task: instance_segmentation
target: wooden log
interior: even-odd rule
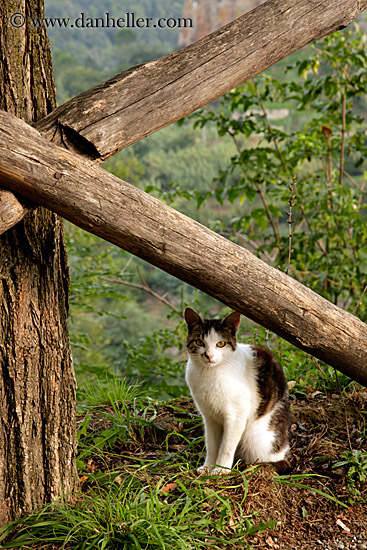
[[[198,288],[271,330],[298,347],[328,363],[367,387],[367,326],[356,317],[337,307],[285,274],[269,266],[246,250],[224,238],[131,185],[120,180],[97,165],[47,141],[33,128],[8,113],[0,112],[0,181],[2,185],[56,212],[80,227],[105,239]]]
[[[279,60],[315,40],[348,25],[367,7],[367,0],[332,0],[328,2],[310,2],[306,0],[269,0],[262,5],[192,45],[154,61],[133,67],[82,93],[58,108],[36,124],[37,129],[49,140],[98,162],[102,162],[122,149],[181,118],[220,96],[234,87],[255,76]],[[11,217],[7,220],[5,212],[1,215],[0,234],[14,225],[19,219]],[[22,206],[19,202],[16,207],[20,216]]]
[[[26,204],[23,200],[16,197],[13,193],[9,191],[4,189],[0,189],[0,235],[18,223],[32,208],[31,206]]]
[[[348,25],[367,7],[367,0],[331,0],[327,2],[304,0],[268,0],[267,2],[190,46],[156,60],[129,69],[79,95],[55,110],[35,126],[48,139],[59,145],[66,144],[72,149],[79,148],[81,153],[103,161],[129,145],[180,119],[258,74],[278,61],[311,42]]]

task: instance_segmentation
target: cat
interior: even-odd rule
[[[237,343],[236,335],[240,322],[240,313],[234,311],[222,320],[213,320],[203,319],[192,308],[186,308],[184,315],[188,330],[186,345],[188,353],[188,360],[186,370],[186,380],[195,404],[203,418],[205,430],[206,458],[203,466],[199,467],[198,472],[219,475],[229,472],[236,457],[246,464],[258,462],[262,463],[276,462],[281,473],[289,472],[289,400],[286,380],[282,369],[268,349],[255,345]]]

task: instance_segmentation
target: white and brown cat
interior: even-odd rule
[[[240,321],[240,313],[234,312],[221,320],[202,319],[192,308],[186,308],[185,315],[188,331],[186,343],[189,358],[186,371],[186,380],[195,404],[203,418],[205,428],[206,458],[203,466],[199,467],[199,472],[209,472],[214,475],[228,472],[232,468],[234,460],[241,459],[243,463],[268,462],[277,462],[281,472],[289,470],[289,402],[286,380],[283,371],[269,350],[260,346],[238,343],[236,337]]]

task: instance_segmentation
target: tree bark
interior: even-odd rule
[[[67,262],[61,217],[41,207],[27,215],[23,221],[0,237],[0,521],[1,525],[31,511],[63,494],[74,491],[79,485],[75,463],[76,445],[75,414],[75,383],[69,342],[67,318],[69,283]],[[4,0],[0,5],[0,107],[31,123],[50,112],[55,105],[55,94],[50,47],[45,30],[35,30],[28,26],[24,29],[13,29],[9,24],[9,16],[16,11],[28,16],[44,16],[42,0]],[[17,204],[3,193],[0,201],[6,201],[8,212],[16,219],[20,213]]]
[[[120,180],[100,167],[48,142],[34,129],[8,114],[0,112],[0,180],[4,186],[50,208],[75,224],[113,243],[203,291],[271,330],[298,347],[328,363],[367,387],[367,326],[356,317],[337,307],[285,274],[269,266],[246,250],[215,233],[136,188]]]
[[[192,45],[154,61],[131,68],[79,95],[55,110],[48,116],[35,125],[47,139],[99,162],[107,159],[122,149],[185,116],[259,73],[296,50],[321,37],[348,25],[367,7],[367,0],[331,0],[327,2],[303,0],[268,0],[266,3]]]

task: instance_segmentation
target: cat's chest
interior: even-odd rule
[[[212,368],[200,369],[189,363],[187,369],[187,381],[194,399],[202,414],[209,414],[214,417],[219,416],[222,418],[237,411],[239,414],[243,413],[250,414],[252,409],[255,409],[257,400],[256,382],[250,376],[246,376],[243,366],[234,365],[220,366]]]

